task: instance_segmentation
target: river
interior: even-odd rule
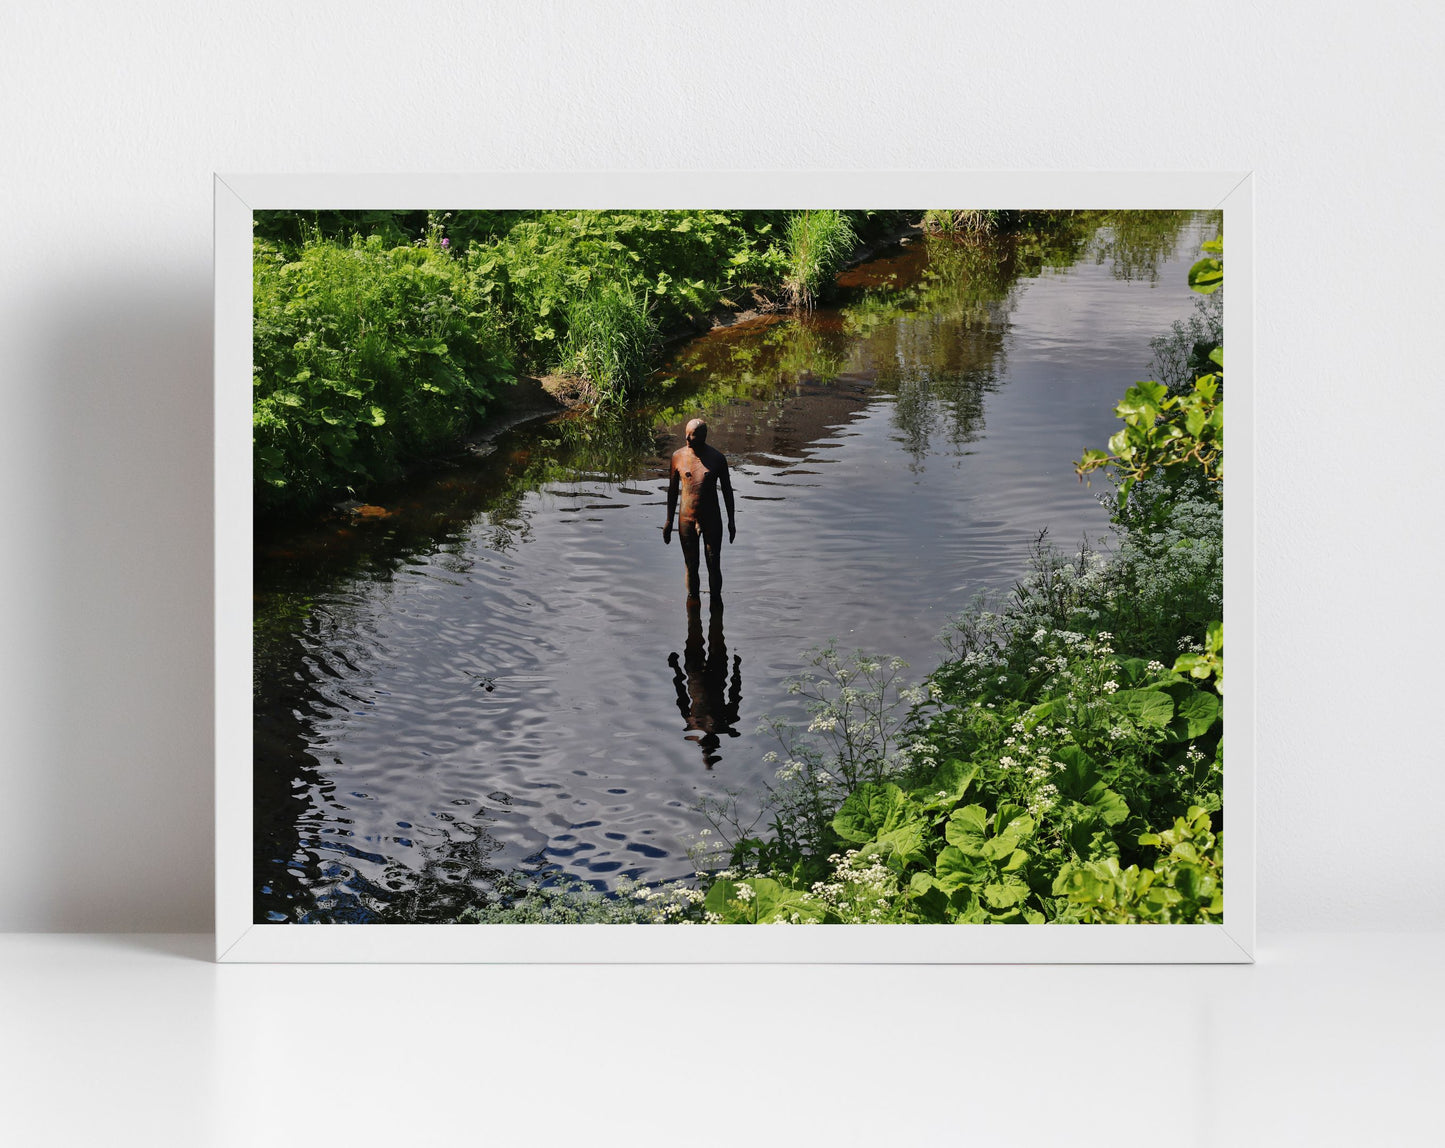
[[[965,245],[921,238],[845,273],[835,302],[801,318],[768,316],[712,332],[679,347],[654,378],[639,412],[599,423],[567,413],[519,425],[447,469],[374,496],[385,514],[259,536],[256,571],[256,920],[261,921],[439,921],[484,898],[502,873],[561,871],[606,890],[622,876],[653,883],[691,874],[687,848],[708,824],[698,804],[736,794],[746,808],[775,769],[763,757],[777,743],[757,729],[765,715],[796,715],[783,683],[803,668],[805,650],[828,640],[906,659],[916,679],[938,664],[938,632],[976,593],[1005,590],[1024,572],[1030,544],[1043,526],[1061,546],[1107,535],[1107,514],[1071,464],[1118,428],[1111,409],[1131,382],[1148,376],[1152,340],[1193,309],[1185,271],[1216,227],[1206,215],[1178,215]],[[663,545],[667,460],[697,413],[730,462],[737,507],[737,543],[723,546],[726,609],[686,609],[679,544]]]

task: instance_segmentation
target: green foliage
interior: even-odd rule
[[[1217,911],[1218,868],[1195,861],[1189,849],[1216,849],[1214,837],[1204,841],[1209,809],[1219,809],[1221,707],[1217,694],[1161,665],[1118,656],[1104,632],[1092,638],[1066,631],[1034,634],[1035,658],[1028,675],[998,675],[987,693],[967,700],[947,691],[937,674],[928,682],[931,701],[915,706],[908,726],[912,741],[887,771],[855,785],[836,809],[825,836],[793,835],[820,854],[761,853],[750,843],[734,852],[733,863],[745,867],[711,886],[705,908],[723,922],[922,923],[1029,923],[1107,919],[1087,907],[1106,874],[1122,874],[1109,909],[1133,920],[1203,920]],[[1162,841],[1181,848],[1151,868],[1149,849]],[[1157,834],[1152,826],[1200,822],[1203,828]]]
[[[1223,479],[1223,400],[1218,396],[1220,381],[1217,375],[1209,374],[1196,379],[1191,393],[1170,396],[1164,384],[1146,380],[1132,385],[1114,411],[1125,425],[1109,439],[1108,450],[1087,449],[1075,469],[1081,478],[1095,470],[1112,466],[1118,478],[1118,500],[1125,503],[1134,484],[1155,470],[1194,466],[1212,483]]]
[[[1082,923],[1217,923],[1223,919],[1222,839],[1212,831],[1210,813],[1194,805],[1167,830],[1140,835],[1140,845],[1168,849],[1152,866],[1131,865],[1122,870],[1116,858],[1066,865],[1054,883],[1054,892],[1068,898],[1072,919]]]
[[[503,315],[513,347],[532,370],[576,369],[579,353],[585,363],[606,362],[613,358],[606,349],[595,350],[590,342],[604,330],[594,324],[568,341],[571,319],[612,306],[632,327],[640,299],[659,331],[677,330],[702,319],[716,309],[776,288],[781,276],[781,258],[772,248],[777,212],[661,211],[564,211],[536,213],[485,243],[472,243],[465,261],[479,293]],[[628,384],[639,378],[647,357],[633,359]],[[587,298],[604,301],[591,308],[576,301]]]
[[[787,263],[781,286],[793,308],[812,308],[819,299],[828,294],[834,280],[859,242],[852,223],[845,212],[829,209],[799,211],[788,219],[785,236]]]
[[[1118,487],[1118,501],[1123,507],[1136,483],[1155,471],[1197,470],[1208,481],[1218,483],[1223,479],[1224,420],[1222,395],[1223,350],[1221,345],[1209,349],[1206,358],[1212,370],[1196,378],[1190,391],[1175,391],[1161,382],[1143,381],[1131,386],[1114,411],[1125,425],[1109,439],[1108,450],[1086,449],[1075,468],[1081,480],[1097,469],[1112,468]],[[1216,292],[1223,284],[1222,259],[1211,255],[1195,263],[1189,273],[1189,287],[1205,296]],[[1202,245],[1205,251],[1222,254],[1222,240],[1212,240]]]
[[[1192,678],[1203,680],[1214,678],[1216,688],[1223,693],[1223,622],[1215,621],[1209,624],[1202,649],[1182,654],[1175,661],[1174,672],[1188,675]]]
[[[1217,239],[1204,243],[1203,250],[1211,254],[1193,264],[1188,275],[1189,288],[1203,294],[1211,294],[1223,286],[1222,241]]]
[[[321,239],[306,240],[291,259],[276,245],[257,240],[253,261],[253,426],[258,510],[304,508],[345,489],[397,476],[406,460],[456,439],[485,409],[486,402],[512,370],[495,321],[456,260],[434,240],[417,246],[389,247],[381,238],[355,238],[345,243]]]
[[[348,212],[259,214],[253,267],[256,503],[260,512],[311,508],[330,496],[397,477],[406,462],[452,442],[482,415],[488,398],[520,368],[577,373],[590,380],[600,402],[616,407],[650,371],[661,333],[700,322],[711,310],[743,301],[765,301],[779,290],[784,259],[774,240],[785,215],[779,212],[575,212]]]

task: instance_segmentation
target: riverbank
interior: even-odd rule
[[[521,378],[538,378],[563,407],[625,407],[668,344],[742,316],[804,305],[826,296],[838,271],[861,252],[911,224],[899,212],[505,212],[429,213],[425,233],[413,240],[395,219],[370,215],[307,223],[303,217],[270,212],[259,218],[254,261],[256,510],[260,516],[311,511],[344,496],[356,498],[479,430]]]
[[[804,311],[830,295],[840,273],[926,231],[977,241],[1008,231],[1035,232],[1034,251],[1056,249],[1061,236],[1081,242],[1097,213],[986,213],[819,211],[482,212],[258,213],[254,263],[255,510],[259,519],[311,513],[339,502],[360,502],[375,488],[454,450],[499,417],[519,379],[535,378],[564,408],[620,410],[635,401],[650,371],[668,349],[700,333],[778,312]],[[985,218],[985,226],[957,225],[964,216]]]

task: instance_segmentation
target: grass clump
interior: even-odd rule
[[[598,405],[622,406],[651,367],[659,338],[658,326],[652,315],[648,297],[625,279],[610,279],[591,283],[588,288],[565,305],[566,332],[558,359],[563,368],[589,379],[596,393]]]
[[[782,281],[782,290],[793,308],[812,308],[819,299],[828,293],[834,279],[858,244],[857,234],[847,213],[830,209],[799,211],[789,218],[785,234],[786,268]]]
[[[1011,222],[1015,213],[992,210],[965,209],[959,210],[931,209],[923,212],[920,226],[925,232],[960,239],[988,237],[996,234]]]

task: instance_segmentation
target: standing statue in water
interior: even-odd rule
[[[688,601],[699,600],[699,546],[705,554],[713,608],[720,608],[722,582],[720,559],[722,520],[717,497],[720,488],[726,508],[729,543],[735,541],[734,501],[726,458],[721,452],[706,444],[707,426],[702,419],[692,419],[685,428],[685,446],[674,453],[671,460],[664,542],[670,545],[674,517],[681,496],[678,530],[685,563],[685,584]]]

